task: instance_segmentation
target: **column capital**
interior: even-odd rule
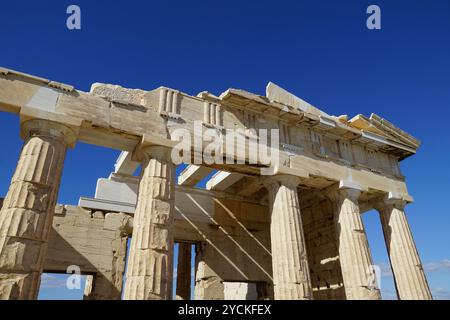
[[[362,190],[354,188],[346,187],[339,187],[339,188],[327,194],[327,196],[331,201],[336,202],[341,200],[348,199],[352,201],[353,202],[358,203],[360,197],[362,192]]]
[[[52,121],[48,120],[40,119],[30,119],[32,120],[27,120],[21,123],[21,139],[27,140],[33,137],[46,137],[54,139],[59,139],[66,145],[72,149],[75,145],[77,140],[78,134],[78,128]]]
[[[339,189],[338,192],[341,196],[349,199],[353,201],[354,202],[358,202],[359,199],[361,195],[362,191],[358,189],[346,188],[342,188],[344,189]]]
[[[171,154],[172,148],[164,146],[159,146],[151,145],[153,146],[148,146],[141,148],[141,151],[146,155],[159,160],[170,161],[171,159]]]
[[[300,184],[301,180],[299,177],[291,175],[279,175],[275,176],[267,177],[262,184],[268,189],[275,187],[277,187],[281,185],[286,186],[293,189],[298,187],[299,183]]]
[[[364,188],[357,183],[347,180],[341,180],[339,183],[329,188],[324,194],[327,198],[333,202],[337,202],[337,201],[345,199],[349,199],[357,203],[362,192],[366,191],[368,190]]]
[[[404,211],[405,208],[409,201],[400,196],[393,193],[389,193],[377,201],[375,201],[373,206],[376,210],[381,211],[394,208]]]
[[[135,161],[140,162],[150,157],[165,162],[171,162],[171,155],[172,149],[178,145],[179,141],[173,141],[167,138],[161,137],[157,134],[154,135],[144,134],[132,154],[132,160]]]
[[[140,144],[134,151],[132,157],[133,161],[137,161],[141,162],[146,159],[151,158],[156,159],[162,162],[172,162],[171,157],[172,148],[171,147],[156,145],[150,145]]]

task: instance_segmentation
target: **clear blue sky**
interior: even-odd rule
[[[97,1],[1,1],[0,6],[0,65],[74,85],[78,89],[88,91],[92,82],[106,82],[133,88],[152,89],[163,84],[194,95],[203,90],[218,94],[230,87],[240,88],[263,95],[267,81],[274,81],[329,113],[350,115],[377,113],[422,140],[423,144],[417,155],[402,162],[402,169],[416,202],[407,208],[410,224],[436,298],[450,298],[450,219],[448,202],[450,189],[450,142],[447,124],[450,114],[450,0],[416,1],[331,1],[233,1]],[[68,153],[59,199],[59,203],[76,204],[80,195],[93,196],[97,177],[107,177],[119,152],[80,144]],[[17,116],[0,113],[0,133],[3,138],[0,156],[0,197],[6,194],[21,146]],[[377,215],[371,212],[364,217],[374,259],[380,265],[387,265],[388,261]],[[66,7],[71,4],[80,5],[82,13],[82,31],[69,31],[66,27]],[[382,13],[382,31],[369,31],[366,27],[366,8],[371,4],[380,5]],[[393,291],[392,280],[387,271],[382,284],[384,298],[391,298]],[[44,289],[41,298],[63,297],[61,292]]]

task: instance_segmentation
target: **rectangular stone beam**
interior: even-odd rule
[[[207,190],[211,190],[224,191],[244,177],[243,175],[222,171],[220,171],[217,173],[207,182],[206,187]]]
[[[179,176],[178,179],[178,183],[179,185],[188,186],[194,186],[203,179],[210,174],[213,170],[212,168],[194,165],[188,165]]]
[[[128,175],[133,175],[139,166],[141,164],[137,162],[132,160],[132,153],[124,151],[122,151],[117,160],[115,164],[115,173],[119,174]]]
[[[112,176],[112,179],[99,179],[97,185],[96,198],[80,197],[78,204],[81,207],[112,212],[121,212],[130,214],[134,214],[137,200],[137,193],[139,180],[135,177],[122,177],[121,181],[118,176]],[[176,198],[175,202],[178,207],[187,210],[191,202],[190,199],[194,198],[201,202],[211,198],[224,198],[233,199],[237,201],[245,201],[250,203],[261,204],[265,205],[265,201],[260,199],[256,199],[237,193],[230,193],[217,190],[208,190],[185,186],[175,186],[175,192]]]
[[[112,173],[108,179],[101,178],[97,180],[97,185],[95,195],[95,199],[109,200],[119,202],[134,204],[136,203],[137,196],[139,185],[139,177],[131,176],[127,175],[123,175]]]

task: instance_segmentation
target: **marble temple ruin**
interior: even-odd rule
[[[290,300],[331,299],[381,299],[369,246],[361,215],[375,209],[379,213],[399,299],[432,299],[430,291],[407,219],[405,208],[412,200],[399,166],[400,161],[415,154],[421,142],[374,113],[370,116],[331,116],[272,83],[267,86],[266,97],[232,88],[217,96],[205,91],[193,96],[165,87],[147,91],[96,83],[87,94],[65,84],[0,67],[0,111],[17,114],[20,118],[20,135],[24,142],[8,192],[0,202],[0,300],[37,299],[42,273],[65,273],[69,266],[77,265],[87,278],[84,299],[140,300],[161,299],[264,299]],[[174,130],[181,129],[196,136],[194,121],[224,137],[228,129],[241,129],[247,141],[261,129],[279,129],[279,162],[271,175],[261,174],[262,163],[253,163],[246,158],[242,163],[211,163],[189,164],[178,176],[171,155],[176,142],[171,138]],[[78,142],[122,151],[109,177],[99,178],[94,198],[81,197],[77,206],[56,204],[66,151]],[[174,244],[178,245],[178,264],[174,266]],[[176,268],[176,296],[171,295]],[[204,188],[196,185],[209,178]],[[193,293],[191,287],[192,278],[195,284]]]

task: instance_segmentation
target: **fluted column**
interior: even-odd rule
[[[129,254],[124,299],[129,300],[171,299],[172,293],[173,269],[173,236],[174,202],[174,177],[175,169],[170,157],[170,149],[164,147],[155,146],[145,148],[142,152],[143,160],[137,205],[134,217],[134,226]]]
[[[23,123],[21,129],[25,141],[11,184],[0,213],[0,299],[37,299],[40,283],[40,278],[43,268],[60,182],[67,147],[74,145],[76,138],[75,132],[63,125],[44,120],[30,120]]]
[[[299,183],[298,178],[291,176],[279,176],[268,179],[265,184],[269,192],[269,197],[271,213],[271,246],[273,273],[274,295],[276,300],[308,300],[312,299],[312,294],[310,276],[300,210],[297,187]]]
[[[340,189],[333,194],[331,198],[334,203],[335,209],[335,222],[337,234],[339,254],[342,273],[346,296],[347,300],[377,300],[381,299],[380,291],[375,281],[375,277],[372,259],[367,238],[361,217],[358,201],[361,191],[354,189]]]
[[[393,272],[399,299],[406,300],[431,300],[432,296],[427,281],[408,223],[404,210],[406,203],[401,200],[388,200],[383,203],[380,203],[375,206],[379,212],[387,248]]]
[[[190,300],[191,294],[191,244],[187,243],[179,243],[178,250],[177,280],[176,292],[176,296],[177,300]]]

